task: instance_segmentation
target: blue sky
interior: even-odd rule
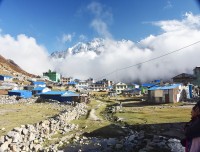
[[[0,0],[0,54],[6,58],[14,60],[21,68],[30,73],[40,75],[50,69],[58,72],[67,77],[71,76],[76,78],[85,79],[89,77],[97,78],[108,74],[109,72],[114,73],[106,78],[118,81],[121,80],[137,80],[144,81],[156,79],[168,79],[180,73],[192,73],[193,68],[200,65],[199,59],[200,53],[200,43],[197,43],[180,51],[139,66],[131,66],[158,57],[196,42],[200,42],[200,8],[196,0],[98,0]],[[94,38],[103,38],[103,44],[99,49],[100,54],[90,51],[83,51],[74,55],[67,51],[66,58],[59,60],[49,60],[49,55],[55,51],[66,51],[68,47],[72,47],[79,42],[93,42]]]
[[[159,34],[160,30],[158,27],[152,25],[151,23],[155,21],[164,20],[181,19],[186,12],[191,12],[194,14],[199,14],[199,9],[195,0],[152,0],[154,1],[146,0],[100,0],[98,1],[90,0],[20,0],[2,0],[0,7],[0,25],[1,33],[5,34],[9,34],[15,37],[20,34],[25,34],[26,36],[35,38],[38,44],[42,45],[50,52],[64,50],[68,47],[70,47],[79,41],[89,41],[96,37],[104,37],[111,36],[113,39],[118,40],[124,39],[131,40],[135,42],[139,41],[147,36],[151,34]],[[95,19],[98,23],[102,23],[105,27],[98,27],[99,25],[91,25]]]

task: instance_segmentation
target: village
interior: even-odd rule
[[[30,122],[26,124],[20,124],[21,126],[14,126],[9,129],[2,125],[1,128],[0,151],[79,151],[132,151],[132,148],[139,152],[154,150],[163,150],[163,145],[165,151],[182,151],[183,149],[180,143],[180,137],[182,137],[180,132],[182,123],[189,120],[191,107],[199,99],[200,91],[200,67],[195,67],[192,74],[183,73],[173,77],[171,81],[155,80],[146,83],[138,84],[134,83],[115,82],[111,80],[104,79],[96,81],[92,78],[85,80],[74,79],[71,77],[67,78],[63,77],[59,73],[50,70],[41,76],[32,77],[20,74],[6,75],[0,75],[0,101],[1,105],[18,105],[22,107],[29,105],[39,104],[43,106],[47,103],[53,105],[53,110],[58,110],[58,115],[52,114],[49,119],[42,118],[40,122]],[[154,113],[164,118],[156,122],[153,117],[148,117]],[[138,116],[133,113],[140,113],[142,109],[150,112],[145,115]],[[178,108],[176,120],[170,118],[169,113],[174,113]],[[54,138],[58,133],[60,137]],[[174,127],[174,131],[168,129]],[[168,110],[166,115],[166,109]],[[169,124],[164,124],[166,122]]]
[[[145,96],[148,102],[163,103],[174,103],[182,101],[194,100],[194,99],[199,97],[200,93],[200,67],[195,67],[192,74],[183,73],[173,77],[172,81],[164,82],[161,80],[154,80],[150,82],[139,84],[133,82],[128,84],[121,82],[115,82],[111,80],[104,79],[96,81],[92,78],[85,80],[74,79],[71,77],[67,78],[63,77],[58,73],[54,71],[49,70],[48,72],[44,72],[42,76],[38,76],[34,78],[24,76],[18,77],[19,76],[0,75],[1,84],[0,88],[3,95],[7,95],[11,96],[14,95],[20,98],[31,98],[32,96],[36,96],[45,99],[49,99],[56,100],[60,102],[76,103],[77,102],[89,102],[89,96],[93,94],[92,92],[107,92],[107,96],[113,97],[118,95],[127,96]]]

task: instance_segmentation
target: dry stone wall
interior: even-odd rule
[[[51,118],[47,120],[42,121],[33,125],[29,124],[23,125],[20,126],[22,127],[17,127],[10,131],[4,136],[3,135],[0,139],[0,152],[10,151],[14,152],[29,151],[57,151],[57,146],[52,147],[55,149],[53,149],[48,147],[44,148],[43,145],[44,141],[48,139],[51,139],[51,136],[57,134],[58,132],[62,134],[64,134],[74,130],[78,128],[78,126],[74,124],[72,124],[68,123],[72,120],[80,118],[78,117],[87,113],[86,106],[83,102],[74,107],[67,109],[58,115],[53,118]]]
[[[34,103],[37,99],[37,97],[27,98],[29,99],[22,99],[24,98],[19,99],[19,97],[15,96],[1,95],[0,98],[0,104],[9,104],[22,103],[26,103],[24,102],[29,103]]]

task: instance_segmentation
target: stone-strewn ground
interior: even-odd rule
[[[173,138],[169,138],[162,136],[152,135],[148,135],[143,131],[139,131],[141,132],[133,132],[129,135],[125,137],[117,138],[106,138],[88,137],[82,136],[84,137],[78,137],[78,136],[73,139],[73,144],[68,145],[63,151],[68,152],[79,152],[77,151],[86,152],[162,152],[184,152],[184,147],[180,144],[180,140]]]

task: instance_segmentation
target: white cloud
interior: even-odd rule
[[[164,9],[169,9],[173,7],[172,3],[170,3],[172,2],[168,0],[166,6],[165,5]]]
[[[94,14],[95,14],[95,15],[100,17],[103,11],[103,7],[100,3],[96,2],[93,2],[89,4],[87,8]]]
[[[164,32],[182,31],[184,30],[195,29],[193,30],[200,28],[200,16],[195,16],[191,13],[185,13],[184,18],[182,21],[174,20],[169,20],[154,22],[153,24],[160,27],[160,28],[164,30]]]
[[[111,38],[112,36],[109,32],[107,26],[105,22],[100,19],[96,19],[92,21],[91,26],[94,27],[98,34],[103,37],[107,38]]]
[[[79,36],[79,41],[84,42],[82,41],[87,41],[87,36],[86,36],[82,34]]]
[[[108,29],[108,24],[111,24],[112,22],[112,15],[111,11],[100,3],[96,2],[93,2],[89,4],[87,8],[94,16],[94,18],[91,22],[90,26],[94,28],[94,29],[99,35],[100,36],[106,38],[112,38],[112,36]]]
[[[200,48],[200,44],[195,45],[184,49],[177,52],[156,60],[139,65],[138,64],[158,57],[186,46],[200,40],[200,35],[199,22],[200,20],[198,15],[194,15],[190,13],[186,14],[182,20],[164,21],[160,21],[155,24],[165,31],[159,35],[151,35],[145,38],[138,43],[135,43],[131,41],[117,41],[109,39],[105,39],[104,45],[100,48],[103,52],[99,55],[94,54],[96,53],[90,51],[86,52],[82,52],[73,56],[69,55],[64,61],[60,62],[55,62],[55,64],[64,75],[76,77],[84,79],[91,77],[98,78],[102,76],[106,76],[104,78],[115,80],[139,80],[143,81],[158,79],[162,78],[164,79],[168,79],[176,75],[184,72],[188,73],[192,73],[192,69],[200,65],[199,61],[200,51],[198,51]],[[132,67],[128,68],[123,69],[125,67]],[[117,72],[113,72],[117,69]]]
[[[4,57],[8,59],[11,59],[16,63],[23,69],[28,72],[33,74],[37,74],[41,75],[43,71],[44,72],[47,71],[51,66],[48,59],[48,54],[46,50],[43,46],[37,44],[36,40],[32,37],[27,37],[26,35],[22,34],[18,35],[16,39],[10,35],[8,34],[4,35],[0,35],[0,54]]]
[[[71,34],[63,34],[62,39],[62,43],[65,43],[69,41],[70,42],[71,42],[73,35]]]

